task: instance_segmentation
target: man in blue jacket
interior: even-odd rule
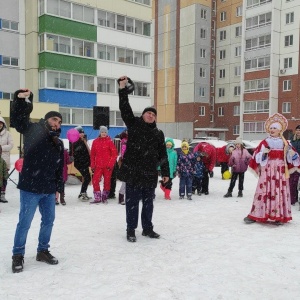
[[[156,119],[157,113],[155,107],[148,107],[144,109],[141,117],[135,117],[129,103],[128,94],[126,89],[127,77],[124,76],[119,79],[120,84],[119,95],[119,106],[122,118],[128,129],[128,137],[126,150],[118,174],[118,179],[126,183],[126,210],[127,232],[127,240],[130,242],[136,242],[135,230],[138,224],[139,205],[139,201],[142,200],[143,206],[141,215],[141,219],[143,230],[142,235],[152,238],[159,238],[160,235],[153,231],[152,217],[153,211],[153,201],[155,197],[155,190],[158,180],[158,173],[157,168],[160,164],[163,183],[168,182],[170,176],[168,159],[165,144],[165,140],[163,132],[156,127]]]
[[[55,217],[55,199],[61,191],[62,184],[63,154],[63,146],[58,137],[62,119],[60,112],[52,111],[48,112],[43,119],[36,123],[32,123],[29,118],[33,108],[33,94],[27,89],[22,89],[15,92],[12,105],[11,118],[12,123],[18,132],[24,135],[24,162],[20,174],[18,186],[20,190],[20,206],[19,221],[16,229],[14,241],[12,261],[12,269],[13,273],[22,272],[23,268],[26,240],[29,229],[37,207],[38,207],[41,214],[41,223],[39,235],[36,260],[48,263],[53,265],[58,264],[58,260],[49,253],[49,244]]]

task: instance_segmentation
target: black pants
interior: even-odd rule
[[[192,187],[192,191],[195,192],[197,190],[198,193],[201,193],[202,183],[202,178],[201,178],[194,176],[193,179]]]
[[[221,169],[221,174],[223,175],[224,172],[228,170],[229,170],[228,163],[224,162],[222,162],[220,163]]]
[[[244,176],[244,172],[239,173],[233,172],[232,175],[229,188],[228,191],[231,192],[232,192],[235,186],[236,181],[239,176],[239,178],[238,189],[242,191],[243,190]]]
[[[76,166],[75,164],[75,167],[81,174],[83,178],[83,180],[80,193],[86,193],[87,191],[88,185],[90,184],[91,180],[91,176],[88,167]]]
[[[209,172],[210,171],[206,170],[203,172],[202,185],[201,192],[204,193],[209,192]]]
[[[109,197],[114,196],[115,196],[116,186],[117,176],[117,172],[119,168],[118,165],[118,163],[115,163],[111,177],[110,186],[110,190]]]

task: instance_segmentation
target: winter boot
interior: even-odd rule
[[[164,196],[165,200],[171,200],[171,199],[170,195],[171,191],[170,189],[165,189],[165,198]]]
[[[119,204],[124,205],[125,205],[124,194],[119,193]]]
[[[151,238],[156,238],[157,240],[160,236],[160,235],[153,231],[153,227],[151,227],[147,229],[143,229],[142,235],[145,236],[147,236]]]
[[[130,242],[136,242],[135,230],[127,229],[127,241]]]
[[[251,224],[256,222],[256,221],[249,218],[250,217],[246,217],[245,216],[244,221],[246,224]]]
[[[84,202],[91,200],[89,199],[93,199],[86,194],[88,193],[80,193],[78,197],[78,199],[82,199],[80,200]]]
[[[222,197],[229,198],[227,197],[232,197],[232,192],[229,192],[229,191]]]
[[[65,198],[65,193],[61,193],[60,196],[60,202],[62,205],[66,205]]]
[[[13,273],[18,273],[23,271],[24,258],[22,254],[17,254],[12,256],[12,269]]]
[[[94,191],[94,201],[90,202],[93,203],[100,203],[101,201],[101,191]]]
[[[238,197],[243,197],[243,195],[242,190],[239,190],[238,193]]]
[[[2,191],[1,192],[0,202],[4,203],[8,203],[8,202],[5,197],[5,193],[6,192]]]
[[[188,195],[187,198],[187,200],[192,200],[192,196],[190,195]]]
[[[54,265],[58,264],[58,260],[53,256],[52,256],[48,250],[45,250],[38,252],[36,258],[37,261],[46,262],[48,264]]]
[[[103,203],[107,203],[106,204],[108,203],[107,198],[108,200],[109,191],[103,191],[102,195],[102,199],[101,199]]]

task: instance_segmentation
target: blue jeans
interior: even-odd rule
[[[186,189],[186,194],[187,196],[191,196],[192,194],[192,187],[193,177],[191,176],[182,176],[180,177],[179,188],[179,195],[180,197],[184,197],[185,195],[185,191]]]
[[[134,186],[126,183],[126,213],[127,229],[133,230],[137,228],[138,224],[139,210],[139,201],[142,200],[143,205],[141,215],[142,229],[148,229],[153,228],[152,221],[153,207],[153,201],[155,197],[155,188],[145,188],[138,186]]]
[[[47,250],[50,246],[49,243],[52,231],[52,229],[55,217],[55,194],[40,194],[28,192],[20,189],[20,205],[19,222],[16,229],[14,241],[13,251],[13,255],[20,254],[25,255],[25,246],[28,232],[35,213],[37,207],[39,206],[39,210],[41,214],[41,222],[39,235],[38,242],[39,240],[37,251]]]

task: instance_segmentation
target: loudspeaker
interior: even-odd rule
[[[109,107],[107,107],[93,106],[93,129],[98,130],[100,129],[100,126],[105,126],[109,128],[109,117],[110,111]]]

